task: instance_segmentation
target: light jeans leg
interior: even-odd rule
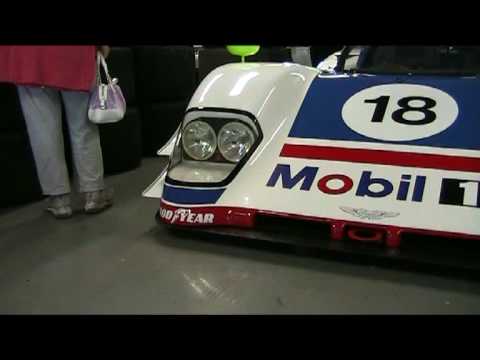
[[[65,161],[64,142],[62,130],[61,105],[59,92],[51,88],[23,86],[18,86],[19,97],[25,120],[35,161],[37,172],[44,195],[58,195],[70,193],[70,185],[67,166]]]
[[[89,93],[77,91],[63,91],[61,92],[64,103],[73,156],[75,174],[77,178],[80,192],[90,192],[104,189],[104,174],[103,161],[98,127],[88,120],[88,111]]]

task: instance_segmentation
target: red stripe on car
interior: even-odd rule
[[[339,161],[389,165],[436,169],[457,171],[480,172],[480,158],[461,156],[418,153],[383,150],[359,149],[311,145],[285,144],[281,151],[280,156],[284,157],[308,159]]]

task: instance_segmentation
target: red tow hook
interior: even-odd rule
[[[350,239],[358,241],[367,242],[381,242],[383,238],[384,232],[376,229],[351,227],[347,232],[347,235]]]
[[[353,227],[347,230],[347,235],[350,239],[358,241],[369,242],[380,242],[384,241],[388,248],[398,248],[400,245],[400,230],[396,228],[381,229]]]
[[[331,223],[331,235],[333,240],[340,241],[346,237],[347,237],[354,241],[371,242],[380,242],[384,241],[388,248],[399,248],[401,241],[400,239],[401,235],[401,231],[399,227],[389,226],[381,229],[369,227],[363,227],[342,221],[335,221]]]

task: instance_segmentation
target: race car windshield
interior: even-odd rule
[[[373,47],[363,47],[359,53],[352,55],[349,49],[345,55],[346,59],[350,61],[351,66],[344,66],[345,72],[374,73],[415,74],[464,75],[475,75],[480,74],[480,46],[375,46]],[[351,62],[353,55],[357,61]]]

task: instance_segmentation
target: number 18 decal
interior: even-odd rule
[[[342,116],[347,126],[356,132],[371,138],[390,141],[410,141],[430,137],[443,131],[453,124],[458,115],[458,107],[456,101],[445,92],[429,86],[408,84],[390,84],[374,86],[363,90],[350,97],[345,103],[342,109]]]

